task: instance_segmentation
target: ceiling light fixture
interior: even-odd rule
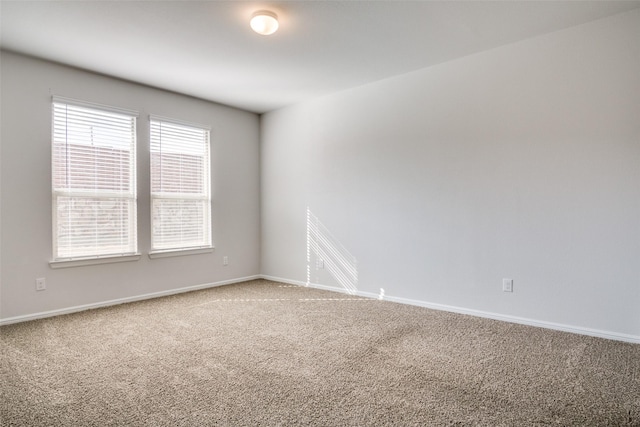
[[[257,33],[263,35],[269,35],[274,33],[278,30],[279,25],[276,14],[272,12],[264,10],[253,13],[250,23],[251,28]]]

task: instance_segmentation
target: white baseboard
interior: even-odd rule
[[[590,336],[626,342],[640,344],[640,336],[567,325],[544,321],[477,310],[417,300],[386,295],[382,298],[376,294],[362,291],[350,292],[342,288],[266,275],[255,275],[245,277],[151,293],[135,296],[82,305],[60,309],[0,319],[0,326],[66,314],[114,305],[171,295],[198,290],[248,281],[258,279],[262,279],[301,286],[359,296],[364,298],[381,299],[387,301],[468,315],[526,325]]]
[[[355,293],[351,293],[345,289],[320,284],[316,283],[309,283],[302,281],[289,279],[267,275],[262,275],[261,278],[267,280],[289,284],[294,285],[305,287],[309,287],[324,290],[346,294],[362,296],[361,292]]]
[[[261,278],[267,280],[284,283],[301,286],[341,293],[350,295],[354,295],[367,298],[378,299],[378,295],[373,293],[358,291],[354,293],[350,292],[345,289],[316,283],[307,283],[307,282],[289,279],[266,275],[262,275]]]
[[[382,299],[387,301],[423,307],[438,310],[485,318],[519,324],[538,327],[572,333],[632,343],[636,344],[640,344],[640,336],[567,325],[544,321],[477,310],[411,299],[385,295]],[[261,275],[263,279],[302,286],[355,295],[368,298],[379,299],[379,295],[372,293],[359,291],[352,293],[342,288],[270,276],[266,275]]]
[[[478,310],[421,301],[397,297],[385,297],[384,299],[389,301],[419,306],[427,308],[486,318],[513,323],[544,328],[566,332],[614,340],[640,344],[640,336],[607,331],[550,322],[533,319],[482,311]]]
[[[0,319],[0,326],[66,314],[104,307],[143,300],[172,295],[187,292],[209,288],[237,283],[263,278],[259,275],[250,276],[211,283],[196,285],[129,297],[76,306],[48,311]]]

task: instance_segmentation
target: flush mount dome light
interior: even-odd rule
[[[278,30],[279,25],[276,14],[269,11],[261,10],[253,14],[250,23],[251,28],[257,33],[263,35],[269,35],[274,33]]]

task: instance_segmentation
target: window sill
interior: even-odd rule
[[[80,258],[50,261],[49,263],[50,267],[54,269],[74,267],[103,264],[125,262],[135,261],[140,260],[141,254],[133,254],[131,255],[124,255],[108,256],[92,258]]]
[[[174,257],[179,256],[194,255],[199,254],[212,253],[215,247],[204,247],[206,248],[187,249],[183,249],[169,250],[161,251],[149,252],[149,258],[153,259],[157,258]]]

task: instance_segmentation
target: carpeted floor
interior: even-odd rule
[[[2,327],[0,331],[0,425],[5,426],[240,426],[308,425],[327,426],[640,426],[640,345],[624,343],[507,323],[260,280]]]

